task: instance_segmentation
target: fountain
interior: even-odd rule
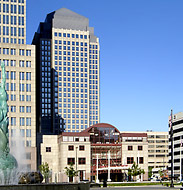
[[[16,169],[18,165],[16,160],[10,153],[9,143],[8,134],[8,127],[7,108],[7,94],[5,88],[6,81],[5,70],[5,66],[4,62],[1,62],[2,74],[2,80],[0,86],[0,184],[9,184],[10,182],[10,176],[12,181],[12,177],[13,178],[15,170]]]
[[[84,190],[89,190],[89,183],[75,183],[77,184],[72,183],[64,184],[66,183],[60,184],[25,184],[18,185],[19,177],[21,173],[18,169],[18,165],[16,160],[14,156],[10,154],[9,142],[8,135],[8,128],[7,107],[7,94],[5,89],[6,81],[5,70],[5,66],[4,62],[1,62],[2,74],[2,80],[0,86],[0,185],[1,183],[0,188],[2,190],[36,190],[34,189],[45,190],[45,189],[52,190],[50,189],[58,190],[62,189],[63,190],[79,190],[77,189]],[[36,172],[30,172],[20,178],[22,179],[20,180],[27,181],[34,181],[37,174]]]

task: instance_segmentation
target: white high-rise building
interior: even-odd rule
[[[26,0],[1,0],[0,5],[1,5],[0,14],[1,28],[0,29],[0,42],[2,43],[21,44],[26,44]]]

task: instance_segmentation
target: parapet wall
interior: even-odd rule
[[[20,185],[5,185],[0,186],[0,190],[89,190],[90,188],[90,184],[88,183],[57,183],[53,184],[36,184]]]

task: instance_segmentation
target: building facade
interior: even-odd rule
[[[100,49],[99,44],[99,39],[94,34],[94,29],[89,26],[89,19],[65,8],[62,8],[47,15],[45,22],[40,23],[38,30],[35,34],[32,44],[36,45],[37,67],[37,78],[38,82],[37,91],[41,92],[37,96],[39,103],[37,108],[39,111],[37,117],[37,125],[41,132],[45,127],[46,131],[48,123],[51,123],[53,129],[61,128],[63,132],[63,123],[59,126],[55,123],[54,116],[64,119],[65,129],[66,132],[79,132],[94,124],[99,123],[99,104],[100,100],[99,85],[99,53]],[[44,118],[48,118],[49,122],[46,122]]]
[[[121,133],[122,145],[122,160],[124,165],[128,165],[128,167],[130,167],[132,166],[134,162],[142,169],[144,169],[145,173],[145,174],[139,177],[139,180],[143,181],[148,179],[148,144],[147,133],[131,133],[125,132],[127,133]]]
[[[79,176],[72,181],[94,180],[97,182],[104,180],[117,182],[118,181],[124,181],[128,180],[128,168],[132,166],[133,162],[138,163],[141,169],[144,169],[145,173],[138,178],[140,180],[148,180],[148,148],[147,133],[120,133],[118,129],[110,124],[103,123],[99,123],[94,125],[79,133],[75,132],[64,132],[59,135],[43,135],[43,141],[41,144],[41,153],[42,161],[48,163],[52,172],[52,181],[63,182],[68,182],[69,180],[65,173],[65,167],[68,167],[70,163],[73,163],[74,169],[79,171]]]
[[[147,131],[148,139],[148,167],[151,167],[153,172],[154,173],[158,173],[158,172],[160,169],[165,170],[167,170],[168,166],[168,151],[169,147],[168,132],[159,132]]]
[[[31,45],[26,45],[26,0],[5,0],[0,2],[1,11],[0,12],[0,60],[5,63],[6,77],[6,89],[8,97],[8,106],[9,128],[9,142],[11,147],[11,151],[15,154],[16,159],[17,159],[24,169],[32,170],[36,170],[36,118],[35,99],[36,95],[35,88],[35,46]],[[17,139],[21,139],[21,143],[19,145]]]
[[[176,177],[182,178],[183,170],[183,149],[182,145],[183,133],[183,112],[178,112],[180,113],[173,114],[172,118],[173,136],[173,175]],[[169,120],[169,171],[171,171],[171,161],[172,163],[171,156],[172,152],[171,151],[171,144],[170,133],[171,129],[170,124],[171,120]]]
[[[1,43],[16,44],[26,44],[26,0],[4,0],[0,2],[1,6],[0,17],[1,25],[0,30],[0,41]]]
[[[41,151],[42,161],[45,162],[49,163],[49,166],[52,170],[52,181],[57,182],[81,181],[90,179],[90,174],[91,160],[89,135],[85,133],[73,133],[65,132],[67,133],[62,133],[62,135],[43,135],[43,142],[41,145]],[[79,171],[78,176],[74,177],[73,179],[69,179],[65,173],[65,167],[68,166],[72,163],[74,167],[74,169]]]

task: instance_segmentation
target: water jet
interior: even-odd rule
[[[5,70],[5,66],[4,62],[1,62],[2,74],[2,80],[0,86],[0,184],[7,184],[11,183],[11,181],[15,176],[16,169],[18,165],[16,160],[13,155],[10,154],[9,141],[8,136],[8,129],[7,106],[7,94],[5,89],[6,81]]]

